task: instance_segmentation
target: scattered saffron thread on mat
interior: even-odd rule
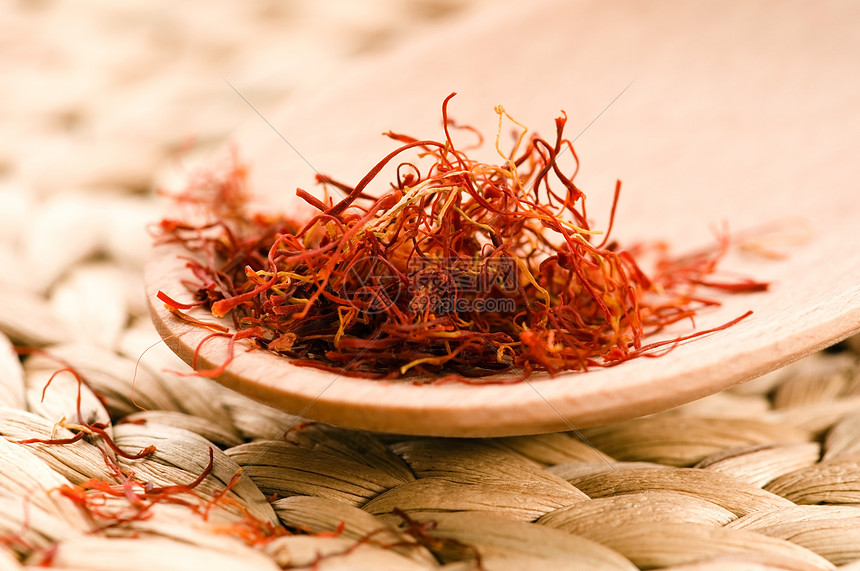
[[[99,449],[111,477],[110,481],[90,479],[80,484],[63,484],[56,491],[82,508],[97,525],[93,533],[149,518],[155,505],[165,503],[183,506],[206,521],[212,508],[217,505],[231,506],[241,514],[241,520],[216,528],[212,526],[213,531],[235,535],[250,545],[258,545],[280,536],[291,534],[286,528],[263,521],[249,512],[246,507],[228,494],[237,484],[242,473],[241,467],[223,489],[214,491],[208,501],[194,491],[211,474],[214,467],[214,448],[208,448],[208,462],[205,468],[188,483],[165,486],[157,486],[136,476],[133,470],[121,466],[116,457],[132,460],[148,459],[157,452],[155,445],[149,445],[136,452],[129,452],[119,447],[110,435],[108,423],[86,421],[82,413],[82,391],[85,386],[105,405],[103,397],[91,388],[84,375],[63,359],[45,350],[28,347],[15,347],[20,355],[39,355],[58,362],[62,367],[52,373],[42,390],[43,399],[54,380],[62,373],[71,374],[77,383],[75,402],[77,422],[59,421],[56,425],[74,432],[71,437],[63,438],[26,438],[14,442],[23,446],[36,444],[54,446],[70,445],[87,438]],[[109,499],[120,500],[112,505]]]
[[[133,460],[149,459],[157,451],[154,445],[147,446],[135,453],[122,450],[110,436],[108,424],[86,422],[81,412],[82,392],[85,386],[98,398],[103,398],[93,391],[84,375],[67,362],[45,350],[27,347],[15,347],[20,355],[39,355],[58,362],[62,367],[53,372],[43,388],[42,398],[59,374],[70,373],[77,383],[76,402],[77,422],[71,423],[61,420],[57,426],[76,432],[68,438],[28,438],[15,441],[19,445],[65,446],[87,439],[97,446],[108,469],[109,479],[89,479],[79,484],[63,484],[54,491],[78,506],[91,518],[94,526],[88,533],[98,534],[151,518],[155,507],[160,504],[170,504],[183,507],[208,523],[211,510],[217,506],[235,509],[241,517],[227,523],[210,523],[205,527],[209,532],[235,537],[252,547],[261,547],[280,537],[299,534],[320,537],[340,537],[346,529],[342,521],[333,532],[316,532],[298,527],[292,528],[263,520],[251,513],[243,503],[230,495],[243,475],[243,467],[239,468],[226,485],[209,493],[207,498],[197,492],[197,488],[211,476],[215,465],[214,446],[208,447],[208,460],[205,467],[187,483],[159,486],[136,476],[132,466],[123,468],[117,457]],[[462,559],[472,561],[478,571],[483,569],[480,554],[475,548],[456,540],[434,535],[435,524],[433,520],[418,522],[396,507],[391,513],[403,521],[401,531],[410,539],[402,541],[381,541],[376,537],[388,529],[384,526],[360,536],[344,550],[318,555],[306,564],[286,565],[287,569],[314,569],[326,560],[349,555],[364,544],[386,549],[424,547],[438,556],[440,551],[461,553]],[[24,512],[20,531],[13,535],[0,537],[0,544],[33,552],[43,566],[49,566],[56,554],[58,543],[40,549],[25,538],[30,528],[29,505],[25,497],[23,508]],[[299,425],[296,430],[304,429],[307,425]]]

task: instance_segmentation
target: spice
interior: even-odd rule
[[[315,212],[305,221],[247,211],[247,171],[237,163],[225,178],[211,177],[193,184],[179,199],[203,208],[207,219],[203,225],[168,219],[162,221],[158,241],[180,243],[187,249],[194,304],[181,304],[160,293],[160,297],[176,316],[212,329],[212,335],[247,339],[298,364],[373,378],[456,379],[487,377],[517,370],[516,380],[535,371],[557,372],[613,365],[712,331],[657,341],[646,340],[673,323],[692,318],[701,307],[718,303],[697,293],[705,286],[732,292],[760,291],[768,285],[750,280],[723,282],[710,278],[729,241],[723,239],[715,251],[681,260],[661,259],[650,277],[637,263],[634,253],[589,226],[584,194],[574,181],[580,163],[571,142],[563,136],[567,116],[558,117],[553,141],[531,134],[498,106],[499,134],[508,120],[517,128],[511,151],[504,153],[497,135],[498,165],[473,160],[454,143],[447,106],[453,94],[442,104],[443,140],[421,140],[391,132],[385,134],[401,145],[382,159],[354,186],[318,175],[327,193],[322,200],[299,188],[296,193]],[[229,316],[237,334],[207,324],[182,312],[195,306],[206,306],[215,317]],[[393,181],[380,191],[380,175],[387,166],[394,169]],[[557,160],[566,153],[575,163],[572,173],[565,173]],[[609,226],[611,230],[622,184],[616,183]],[[335,202],[331,189],[343,195]],[[225,364],[209,374],[220,374]]]
[[[249,545],[262,545],[292,532],[282,525],[266,521],[255,515],[241,502],[231,495],[243,474],[240,467],[224,487],[206,492],[197,490],[211,475],[215,466],[215,450],[211,445],[208,449],[208,461],[203,469],[186,483],[158,486],[136,474],[133,463],[123,466],[118,458],[134,461],[151,458],[157,451],[156,445],[149,445],[136,452],[128,452],[120,448],[111,435],[112,425],[99,422],[87,422],[81,410],[83,388],[92,389],[83,374],[69,363],[45,350],[26,347],[16,347],[17,352],[22,355],[37,354],[56,361],[63,366],[52,374],[42,389],[42,398],[58,375],[71,374],[77,383],[76,408],[77,422],[70,422],[63,418],[55,425],[75,432],[68,438],[29,438],[12,441],[23,446],[37,445],[64,446],[85,440],[98,447],[107,470],[108,478],[91,478],[78,484],[67,483],[59,486],[55,491],[82,508],[96,525],[94,533],[120,528],[152,517],[156,506],[162,504],[181,506],[207,523],[207,529],[213,532],[238,537]],[[210,523],[210,513],[215,509],[232,509],[236,514],[226,523]],[[19,542],[19,538],[8,538],[9,542]]]

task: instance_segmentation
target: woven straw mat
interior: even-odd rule
[[[369,57],[476,7],[461,0],[373,0],[359,9],[351,2],[168,3],[41,0],[0,4],[0,76],[0,381],[0,571],[45,565],[63,569],[501,569],[726,569],[860,569],[860,342],[855,338],[740,387],[659,415],[571,433],[479,440],[382,436],[305,422],[247,400],[207,380],[164,373],[184,367],[159,341],[146,312],[140,271],[150,242],[144,228],[160,216],[152,182],[181,148],[189,157],[220,145],[250,110],[222,81],[227,76],[264,110],[289,97],[297,79],[321,83],[353,59]],[[77,424],[78,407],[87,426],[102,426],[124,456],[111,449],[103,436]],[[70,371],[53,374],[68,365],[85,377],[81,388]],[[151,446],[156,450],[138,459],[128,458]]]

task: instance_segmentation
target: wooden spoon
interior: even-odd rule
[[[680,252],[714,243],[713,228],[728,223],[739,244],[722,266],[773,283],[766,293],[720,297],[723,306],[698,318],[697,329],[716,326],[753,309],[753,316],[730,328],[682,345],[659,359],[640,358],[612,368],[547,377],[538,375],[515,385],[469,386],[455,383],[438,386],[362,380],[292,365],[285,359],[261,350],[241,351],[217,381],[262,402],[310,419],[354,428],[425,435],[492,436],[567,430],[656,412],[718,391],[784,365],[860,330],[859,174],[860,124],[859,6],[851,3],[787,3],[772,11],[764,2],[642,3],[531,2],[514,12],[506,3],[466,17],[385,57],[364,60],[325,89],[296,94],[285,111],[258,110],[303,155],[299,158],[270,126],[257,118],[236,136],[241,154],[252,163],[252,186],[269,208],[295,208],[294,188],[313,189],[313,167],[342,180],[355,181],[393,145],[377,133],[390,129],[422,137],[440,138],[439,105],[450,90],[460,92],[450,105],[453,118],[495,134],[494,104],[501,104],[520,121],[549,136],[560,108],[568,112],[570,129],[583,131],[576,144],[582,167],[577,182],[588,194],[589,215],[603,227],[616,177],[624,184],[613,236],[622,243],[664,238]],[[147,286],[154,322],[170,347],[188,362],[207,332],[175,319],[154,296],[159,289],[178,300],[190,299],[180,280],[188,274],[174,246],[156,247],[147,269]],[[227,354],[224,341],[204,344],[199,363],[204,369],[222,364]]]

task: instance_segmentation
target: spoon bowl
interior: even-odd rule
[[[860,42],[851,29],[860,9],[841,3],[818,5],[791,4],[775,16],[763,6],[736,2],[611,6],[540,1],[514,11],[472,14],[432,37],[419,38],[396,53],[362,62],[321,92],[294,95],[292,106],[280,111],[259,110],[269,123],[257,119],[237,133],[238,149],[252,164],[251,186],[261,207],[293,212],[295,186],[311,189],[315,167],[343,181],[358,180],[392,145],[376,133],[387,130],[438,138],[438,105],[452,88],[461,93],[450,105],[453,118],[491,133],[495,131],[493,106],[501,102],[514,117],[548,136],[553,133],[552,119],[565,107],[571,129],[581,129],[576,145],[582,168],[576,182],[588,194],[589,216],[606,221],[616,177],[624,182],[613,234],[621,244],[642,240],[666,240],[680,253],[714,243],[714,229],[728,224],[736,244],[720,268],[772,283],[767,292],[717,296],[722,305],[696,318],[696,330],[714,328],[752,309],[754,315],[729,328],[679,345],[666,355],[583,372],[533,376],[515,384],[425,384],[361,379],[291,364],[289,360],[263,350],[244,350],[240,342],[218,382],[257,400],[309,419],[366,430],[440,436],[498,436],[568,430],[652,413],[711,394],[787,364],[860,330],[860,273],[858,168],[855,154],[860,145],[860,86],[856,72]],[[154,323],[170,347],[189,363],[209,332],[174,317],[156,297],[158,290],[181,302],[191,299],[181,280],[190,276],[178,245],[155,246],[145,275]],[[229,355],[226,339],[213,339],[200,346],[196,364],[201,370],[219,367]],[[203,310],[196,317],[213,322]],[[297,157],[283,139],[302,153]]]

